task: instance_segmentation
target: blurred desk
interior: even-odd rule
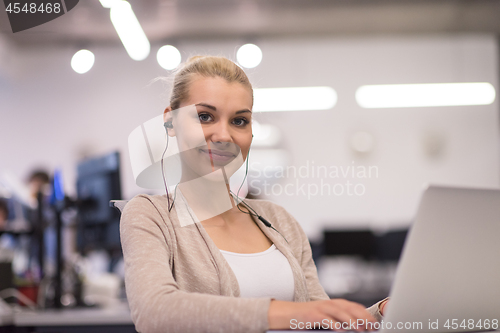
[[[135,328],[130,316],[130,311],[127,303],[121,303],[115,306],[103,308],[77,308],[56,310],[52,309],[41,311],[33,311],[27,310],[13,314],[12,325],[5,327],[0,327],[0,332],[31,333],[31,332],[58,333],[74,333],[93,332],[102,333],[127,332],[136,333]]]

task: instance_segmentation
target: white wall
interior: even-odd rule
[[[365,187],[365,195],[320,196],[284,195],[269,198],[284,206],[300,221],[309,235],[316,238],[324,225],[382,227],[408,224],[415,212],[423,182],[433,182],[442,184],[499,187],[499,154],[498,101],[488,106],[366,110],[358,107],[353,96],[357,87],[364,84],[490,81],[498,91],[498,54],[496,38],[488,35],[451,36],[364,38],[329,38],[256,41],[264,52],[263,64],[248,72],[255,87],[309,86],[322,85],[332,86],[339,93],[338,105],[327,111],[268,113],[255,115],[260,122],[274,124],[280,128],[284,139],[278,147],[288,150],[291,164],[298,167],[308,164],[343,167],[364,165],[378,167],[378,178],[350,180]],[[145,191],[135,186],[128,159],[127,136],[135,127],[161,113],[168,104],[168,87],[160,83],[148,84],[155,77],[168,74],[155,61],[158,45],[153,47],[150,57],[141,63],[131,60],[122,47],[90,47],[96,56],[96,63],[90,72],[82,75],[73,72],[69,63],[75,48],[19,49],[9,52],[14,68],[0,78],[0,173],[8,170],[23,179],[33,166],[62,167],[68,192],[73,193],[77,161],[83,156],[105,153],[117,148],[122,152],[124,193],[127,198]],[[243,41],[204,41],[177,43],[183,56],[206,53],[234,57],[237,48]],[[350,136],[358,130],[368,131],[375,139],[375,148],[369,155],[356,155],[349,146]],[[428,136],[436,138],[442,144],[442,155],[433,158],[426,155],[424,142]],[[298,179],[298,182],[320,184],[321,178]],[[296,184],[297,179],[281,179],[279,185]],[[348,180],[325,178],[330,185]]]
[[[370,226],[378,228],[408,224],[415,214],[423,182],[462,186],[499,187],[499,156],[498,101],[488,106],[476,106],[392,109],[362,109],[356,104],[354,95],[358,86],[368,84],[462,82],[490,82],[498,89],[498,57],[497,42],[494,37],[469,35],[432,37],[325,40],[304,40],[299,43],[289,42],[262,43],[263,50],[273,50],[259,68],[256,84],[261,87],[303,85],[331,85],[339,95],[338,103],[332,111],[265,114],[267,121],[281,127],[286,139],[285,147],[290,150],[294,165],[300,166],[305,164],[347,166],[361,165],[378,167],[379,177],[368,179],[323,179],[327,184],[344,183],[348,180],[364,185],[366,192],[363,196],[315,195],[309,201],[305,195],[282,195],[274,199],[289,209],[304,226],[309,235],[315,236],[323,225],[348,226]],[[367,156],[357,156],[349,146],[349,137],[358,130],[368,131],[375,138],[375,150]],[[440,138],[443,154],[434,158],[426,155],[424,142],[428,136]],[[321,179],[310,179],[311,183],[320,184]],[[296,178],[283,182],[296,184]],[[276,75],[265,75],[273,71]]]

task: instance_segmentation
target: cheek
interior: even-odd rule
[[[243,155],[243,156],[245,159],[250,149],[251,145],[252,138],[250,135],[250,137],[246,139],[239,142],[239,146]]]
[[[205,145],[206,141],[205,134],[199,126],[179,126],[176,130],[176,136],[179,146],[179,148],[185,150]]]

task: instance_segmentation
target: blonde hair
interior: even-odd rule
[[[216,56],[194,56],[189,58],[185,64],[175,73],[172,91],[170,99],[170,105],[173,110],[178,109],[182,101],[188,98],[189,90],[190,85],[196,76],[209,77],[220,77],[224,79],[229,83],[238,82],[249,89],[253,100],[253,88],[245,72],[237,65],[232,61],[224,57]]]

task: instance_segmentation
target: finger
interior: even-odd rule
[[[366,330],[368,330],[374,326],[367,323],[375,324],[377,321],[366,309],[363,305],[356,303],[352,302],[348,302],[351,304],[346,305],[346,309],[351,315],[351,316],[355,317],[360,327]]]
[[[325,305],[322,309],[325,313],[327,315],[337,322],[340,322],[341,328],[349,330],[355,330],[356,326],[356,322],[357,318],[351,314],[348,310],[348,305],[345,300],[336,299],[338,300],[331,300],[325,304]]]
[[[342,328],[342,322],[336,320],[332,318],[328,318],[329,322],[328,325],[329,325],[328,329],[331,330],[337,331],[338,332],[342,332],[346,331],[346,330]]]
[[[352,302],[345,300],[341,300],[343,301],[338,302],[338,305],[343,308],[344,311],[348,313],[350,317],[355,318],[352,320],[356,321],[356,326],[358,330],[366,330],[374,326],[367,323],[373,323],[377,322],[375,318],[365,309],[365,307],[358,303]]]

